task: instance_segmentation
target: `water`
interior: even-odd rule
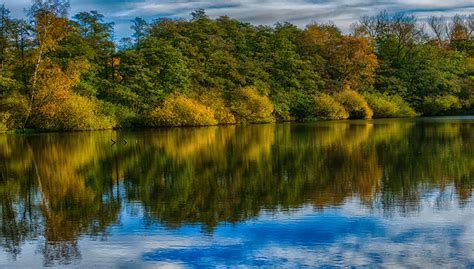
[[[118,131],[0,136],[0,267],[32,268],[41,266],[62,267],[98,267],[143,268],[160,266],[181,267],[249,266],[280,267],[374,266],[381,267],[474,267],[474,117],[336,122],[125,131]]]

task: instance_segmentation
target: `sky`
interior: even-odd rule
[[[334,23],[344,31],[348,31],[351,24],[357,21],[363,15],[374,15],[384,10],[390,13],[401,13],[414,14],[422,20],[432,15],[451,17],[455,14],[469,14],[474,13],[474,0],[468,0],[278,0],[274,1],[264,0],[174,0],[70,0],[71,8],[70,14],[75,14],[82,11],[96,10],[105,15],[107,20],[115,23],[115,30],[118,37],[124,37],[130,34],[130,20],[136,17],[141,17],[150,21],[160,17],[164,17],[185,19],[190,17],[190,12],[199,8],[205,9],[207,14],[212,17],[217,17],[225,15],[255,24],[272,25],[278,22],[290,22],[301,27],[313,22]],[[24,16],[24,10],[30,6],[32,0],[2,0],[11,11],[14,17]]]

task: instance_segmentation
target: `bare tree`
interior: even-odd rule
[[[432,16],[428,18],[428,24],[432,30],[436,37],[438,44],[441,45],[447,41],[448,37],[448,29],[445,18],[441,16],[440,17],[434,16]]]

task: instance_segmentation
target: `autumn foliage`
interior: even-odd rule
[[[191,20],[178,20],[159,18],[151,22],[138,18],[132,21],[133,36],[117,44],[114,39],[113,24],[97,11],[83,12],[69,17],[69,5],[67,0],[34,0],[27,20],[11,18],[8,9],[0,4],[0,129],[85,130],[153,126],[193,126],[326,119],[361,119],[466,113],[472,112],[474,101],[474,57],[472,29],[474,16],[455,16],[450,22],[434,16],[427,21],[435,36],[427,35],[423,25],[411,16],[382,13],[373,17],[364,17],[354,24],[351,34],[345,34],[332,24],[310,24],[304,30],[289,23],[278,23],[273,27],[253,26],[225,16],[212,20],[203,10],[193,11]]]
[[[325,94],[319,94],[313,97],[313,107],[311,116],[317,119],[324,120],[343,120],[349,118],[350,115],[341,103],[340,103],[333,97],[329,95]]]
[[[255,123],[266,123],[275,121],[273,114],[274,109],[272,104],[269,98],[259,93],[255,87],[245,87],[237,90],[234,94],[233,99],[231,105],[232,110],[240,121],[244,122]]]
[[[394,118],[413,117],[417,115],[414,109],[409,106],[400,96],[390,96],[378,93],[373,93],[369,94],[366,94],[365,97],[369,105],[373,109],[374,117],[379,118]]]
[[[215,125],[219,122],[215,119],[214,112],[211,108],[205,106],[197,101],[181,95],[170,95],[163,103],[163,104],[153,110],[150,115],[150,126],[170,126],[174,127],[181,126],[198,126]]]
[[[354,119],[371,119],[373,115],[373,111],[372,110],[363,96],[354,91],[347,87],[345,90],[337,94],[336,98],[344,107],[349,113],[349,118]]]

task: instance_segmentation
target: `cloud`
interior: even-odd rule
[[[333,22],[345,31],[349,29],[350,25],[364,15],[373,15],[385,10],[391,13],[404,12],[417,15],[422,19],[434,14],[439,15],[452,16],[457,13],[461,14],[474,13],[474,3],[470,0],[449,0],[445,1],[429,0],[304,0],[230,0],[226,1],[220,0],[97,0],[71,0],[71,13],[82,11],[97,10],[105,15],[111,21],[116,22],[116,28],[119,37],[130,34],[129,21],[135,17],[141,17],[150,20],[160,17],[183,18],[188,18],[193,10],[203,7],[211,17],[217,17],[225,15],[255,24],[272,25],[277,22],[290,22],[302,27],[312,22]],[[29,6],[30,0],[6,0],[6,5],[11,9],[13,14],[17,16],[22,14],[24,8]]]

